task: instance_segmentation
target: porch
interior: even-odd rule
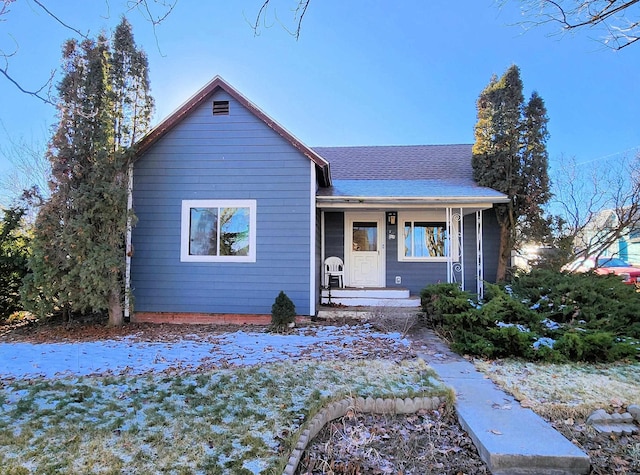
[[[484,280],[493,281],[495,271],[494,258],[486,259],[486,247],[493,258],[497,246],[494,230],[494,213],[474,206],[453,208],[447,207],[381,208],[348,208],[344,204],[340,207],[325,206],[319,210],[320,225],[317,237],[320,245],[318,262],[322,265],[328,257],[343,263],[339,278],[328,284],[329,269],[319,269],[320,287],[319,305],[390,307],[403,307],[416,308],[420,306],[419,294],[426,285],[443,282],[455,282],[465,289],[482,295]]]

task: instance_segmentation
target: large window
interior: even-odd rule
[[[448,259],[451,247],[449,240],[449,233],[453,232],[454,236],[457,231],[457,223],[452,223],[453,230],[448,230],[444,219],[440,220],[435,216],[429,216],[433,213],[421,215],[421,213],[401,213],[399,221],[399,228],[398,257],[400,261],[444,261]],[[453,242],[453,255],[456,256],[457,243]]]
[[[256,200],[184,200],[182,204],[181,253],[181,261],[190,262],[256,262]]]

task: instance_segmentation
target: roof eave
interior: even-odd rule
[[[441,205],[450,204],[456,206],[466,206],[479,207],[477,206],[491,207],[495,204],[507,203],[509,200],[507,196],[497,197],[472,197],[468,196],[462,197],[382,197],[360,196],[316,196],[316,204],[328,207],[359,207],[369,205],[382,205],[405,206],[418,205],[422,206],[429,205]]]

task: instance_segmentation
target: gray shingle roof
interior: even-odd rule
[[[322,200],[339,199],[345,197],[403,199],[429,201],[450,200],[460,202],[486,201],[493,202],[505,201],[506,196],[490,188],[478,186],[473,177],[471,162],[473,145],[467,144],[456,145],[365,146],[345,147],[314,147],[314,151],[330,163],[332,186],[327,188],[320,188],[317,192],[318,198]]]
[[[420,180],[437,179],[452,180],[473,180],[473,174],[471,165],[472,149],[472,144],[462,144],[460,145],[423,145],[389,146],[320,147],[314,147],[313,150],[330,163],[332,178],[338,180],[368,180],[373,179]]]

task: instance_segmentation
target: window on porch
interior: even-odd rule
[[[454,261],[458,260],[458,250],[459,244],[455,238],[450,244],[450,236],[458,236],[459,223],[454,221],[447,226],[446,219],[439,220],[437,213],[431,212],[425,213],[416,212],[412,213],[401,213],[398,228],[399,237],[398,248],[398,261],[443,262],[449,260],[451,252]]]
[[[439,223],[415,221],[404,221],[404,258],[413,258],[446,257],[448,248],[447,243],[447,232],[445,223]]]

